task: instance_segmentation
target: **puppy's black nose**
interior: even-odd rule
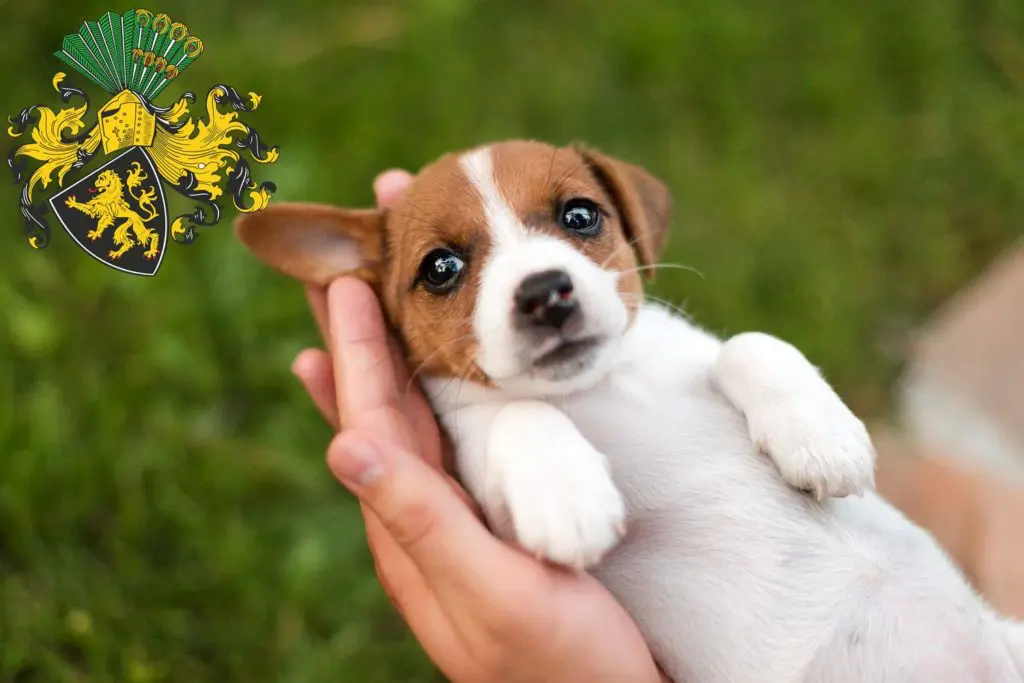
[[[523,280],[514,295],[514,299],[517,312],[529,324],[560,329],[578,308],[578,303],[573,292],[573,283],[568,274],[561,270],[549,270],[530,275]]]

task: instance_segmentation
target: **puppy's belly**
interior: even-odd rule
[[[1011,681],[987,615],[931,539],[875,495],[820,504],[786,486],[767,458],[753,451],[742,416],[715,394],[700,387],[668,399],[650,400],[641,389],[611,384],[600,394],[566,401],[562,407],[591,442],[610,458],[614,478],[628,502],[628,537],[593,572],[632,613],[659,661],[675,680],[709,683],[856,683],[872,680],[913,683],[920,681]],[[934,650],[941,632],[959,634],[948,641],[949,654]],[[973,675],[946,678],[969,671]]]
[[[598,403],[568,402],[564,407],[585,436],[610,459],[613,476],[628,503],[628,537],[593,572],[627,608],[640,625],[658,660],[675,679],[705,683],[752,681],[789,682],[824,643],[820,625],[828,616],[819,594],[816,600],[803,600],[795,577],[826,571],[831,541],[825,531],[829,518],[822,508],[787,490],[767,458],[754,452],[741,416],[713,394],[646,401],[642,393],[631,391],[605,400],[616,409],[606,413]],[[838,601],[854,578],[853,569],[835,570],[830,588]]]

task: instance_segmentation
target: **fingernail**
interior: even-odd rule
[[[368,486],[378,479],[383,472],[383,464],[378,449],[367,440],[360,438],[354,438],[348,435],[338,437],[332,445],[329,456],[329,467],[337,478],[345,485],[350,488],[362,488]]]
[[[305,370],[308,364],[306,360],[307,350],[303,350],[296,355],[290,367],[292,373],[302,381],[304,378]]]

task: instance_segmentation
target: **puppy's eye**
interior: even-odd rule
[[[586,236],[596,235],[599,231],[601,226],[601,212],[598,206],[592,201],[581,198],[567,200],[562,206],[559,213],[559,222],[563,228],[572,232]]]
[[[439,248],[430,252],[421,263],[418,278],[429,292],[440,295],[452,291],[459,281],[465,266],[465,261],[457,253],[445,248]]]

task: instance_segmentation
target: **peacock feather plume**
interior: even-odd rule
[[[166,14],[137,9],[119,15],[109,12],[96,21],[85,21],[78,33],[65,36],[62,47],[55,56],[112,95],[129,89],[149,102],[199,57],[204,49],[203,43],[198,37],[190,35],[188,27],[180,22],[175,22]]]

